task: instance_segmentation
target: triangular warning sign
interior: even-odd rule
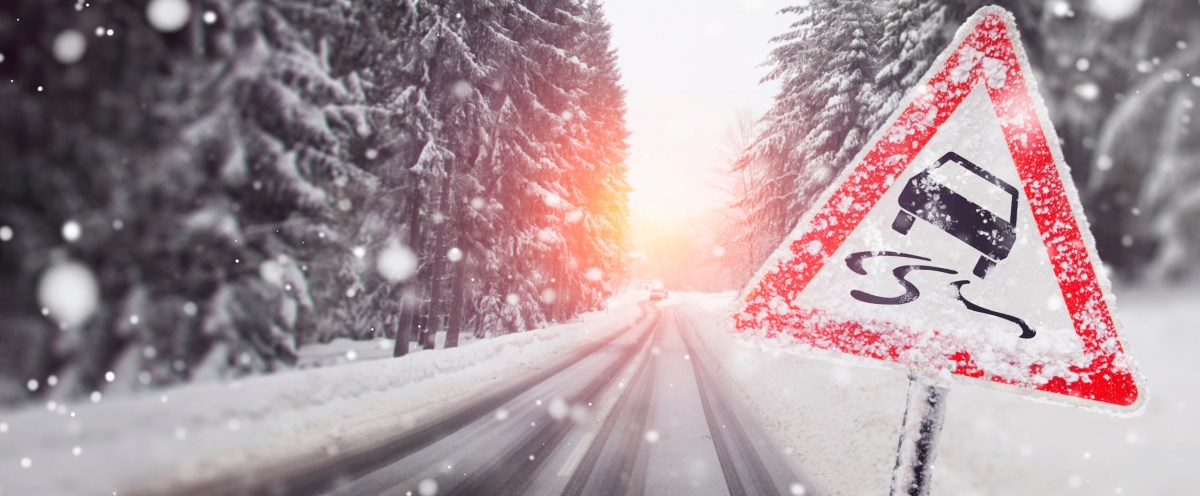
[[[983,8],[971,18],[890,120],[816,202],[747,288],[733,321],[738,331],[788,341],[817,352],[856,355],[956,381],[969,380],[1085,406],[1130,412],[1141,404],[1138,387],[1111,314],[1113,303],[1078,197],[1009,13],[999,8]]]

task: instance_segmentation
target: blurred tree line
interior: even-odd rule
[[[448,348],[465,332],[478,337],[539,327],[604,305],[610,279],[621,274],[627,252],[624,99],[607,23],[596,0],[353,0],[93,0],[89,2],[14,0],[0,8],[0,252],[0,404],[38,395],[71,397],[97,390],[140,388],[195,379],[269,371],[294,365],[299,347],[336,338],[396,338],[395,354],[407,354],[412,344],[432,349],[440,332]]]
[[[1102,258],[1118,278],[1130,281],[1176,279],[1193,274],[1200,260],[1200,143],[1191,120],[1200,89],[1200,4],[1171,0],[1054,0],[1046,2],[998,1],[1013,13],[1083,203]],[[765,79],[780,86],[772,107],[751,126],[734,125],[736,134],[751,135],[730,167],[734,199],[718,239],[735,240],[724,246],[743,284],[794,227],[799,218],[893,112],[906,91],[914,86],[968,16],[988,2],[972,0],[918,1],[813,0],[781,11],[795,20],[788,30],[774,38]]]

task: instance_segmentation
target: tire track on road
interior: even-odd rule
[[[630,380],[629,390],[616,401],[604,423],[593,439],[587,452],[579,463],[563,491],[563,496],[577,496],[588,492],[596,494],[641,494],[645,475],[645,457],[642,451],[642,437],[652,402],[658,365],[657,355],[647,352],[642,362]],[[655,322],[655,332],[647,348],[651,350],[659,343],[661,320]],[[605,451],[615,451],[620,456],[603,458]],[[589,484],[593,478],[596,482]]]
[[[575,423],[568,419],[546,422],[538,432],[524,442],[508,450],[477,474],[471,474],[464,483],[450,488],[444,493],[450,496],[467,496],[485,494],[498,496],[516,494],[521,494],[560,443],[575,427]],[[649,346],[638,340],[631,352],[615,361],[581,390],[569,397],[568,404],[599,403],[599,396],[619,373],[640,355],[650,355],[645,350],[655,342],[660,330],[661,312],[656,312],[655,317],[644,333],[650,335]],[[645,360],[638,370],[643,370],[646,364]]]
[[[653,312],[654,320],[647,329],[655,328],[661,315],[660,311],[647,302],[640,303],[641,313],[634,321],[601,340],[584,346],[553,366],[518,383],[491,394],[455,412],[431,423],[399,435],[372,448],[344,455],[332,463],[291,469],[288,474],[248,481],[241,479],[216,481],[193,489],[184,494],[205,495],[209,494],[276,495],[312,495],[330,492],[347,481],[359,478],[416,452],[436,442],[447,435],[473,423],[486,416],[524,391],[549,379],[574,365],[583,358],[602,349],[632,329],[644,323]]]
[[[689,319],[672,312],[671,317],[677,323],[676,328],[688,351],[705,416],[729,492],[733,496],[777,494],[791,494],[790,485],[799,481],[786,462],[775,464],[776,474],[772,474],[761,455],[762,451],[772,452],[776,449],[758,435],[758,443],[748,432],[727,400],[723,398],[717,382],[704,365],[681,322],[686,320],[688,329],[694,329]]]

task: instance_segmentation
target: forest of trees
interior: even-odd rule
[[[408,354],[410,343],[430,349],[443,331],[446,347],[456,346],[463,332],[479,336],[532,329],[600,307],[625,268],[627,253],[624,98],[607,22],[597,0],[354,0],[117,0],[86,3],[15,0],[0,8],[0,242],[0,404],[38,396],[72,397],[103,391],[152,387],[195,379],[279,370],[294,365],[299,347],[336,338],[395,338],[395,355]],[[46,286],[71,293],[64,303]]]
[[[774,38],[765,80],[780,86],[772,107],[753,124],[749,133],[735,124],[735,134],[751,135],[730,168],[735,202],[724,215],[731,219],[716,238],[736,240],[726,244],[726,258],[737,265],[738,281],[746,281],[791,230],[797,220],[897,107],[905,91],[914,86],[967,17],[984,4],[997,3],[1013,13],[1081,196],[1101,257],[1119,278],[1132,281],[1170,280],[1195,274],[1200,262],[1200,141],[1190,126],[1200,89],[1200,3],[1163,0],[1096,2],[1061,0],[1047,2],[955,0],[923,1],[813,0],[781,12],[795,20],[788,30]]]

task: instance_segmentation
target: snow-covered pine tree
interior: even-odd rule
[[[1082,10],[1073,18],[1050,17],[1043,22],[1056,36],[1047,36],[1045,52],[1059,55],[1045,62],[1061,68],[1043,78],[1061,102],[1051,107],[1057,130],[1064,136],[1064,153],[1078,183],[1101,257],[1113,268],[1116,275],[1132,281],[1165,280],[1194,276],[1200,256],[1200,199],[1195,193],[1200,185],[1200,168],[1195,158],[1200,151],[1194,128],[1195,110],[1200,91],[1200,34],[1190,27],[1200,20],[1200,5],[1187,2],[1147,1],[1130,18],[1110,20]]]
[[[355,3],[354,29],[342,30],[342,69],[362,92],[361,108],[345,109],[353,117],[358,136],[350,136],[352,154],[378,181],[378,186],[351,204],[356,214],[345,220],[353,232],[346,240],[346,252],[358,259],[339,291],[343,292],[340,312],[352,318],[362,335],[394,337],[396,356],[407,354],[415,332],[427,327],[429,284],[433,245],[430,235],[435,226],[437,193],[448,178],[447,167],[456,157],[447,137],[443,120],[450,120],[442,104],[450,98],[445,67],[461,62],[461,42],[451,30],[446,13],[454,3],[370,1]],[[414,252],[421,262],[417,273],[401,279],[387,279],[376,270],[379,257],[392,253],[393,247],[401,253]],[[332,338],[340,331],[326,328]]]
[[[485,333],[520,331],[597,306],[603,286],[587,277],[589,267],[610,275],[620,271],[625,219],[623,96],[599,5],[571,0],[474,2],[278,1],[214,0],[180,27],[151,27],[143,11],[104,4],[67,17],[39,2],[22,2],[0,22],[0,46],[7,58],[0,70],[15,83],[0,88],[5,107],[0,168],[21,181],[4,184],[0,220],[14,235],[0,247],[5,349],[33,350],[0,364],[4,398],[28,396],[27,380],[57,375],[59,395],[96,389],[275,369],[294,360],[296,347],[341,336],[364,338],[395,333],[402,354],[414,330],[443,324]],[[60,331],[38,311],[37,284],[48,268],[76,263],[97,280],[100,301],[91,318]],[[376,256],[392,243],[410,247],[422,260],[414,276],[389,280],[376,270]],[[127,26],[119,38],[85,36],[86,57],[56,61],[48,49],[55,36],[91,33],[98,24]],[[111,369],[119,379],[107,386],[104,376]]]
[[[815,27],[823,34],[805,49],[815,73],[825,75],[810,82],[805,91],[807,97],[819,103],[821,108],[810,118],[814,124],[798,145],[808,154],[803,164],[792,164],[803,168],[798,186],[798,196],[789,207],[793,214],[798,214],[809,207],[815,198],[844,167],[850,166],[850,161],[869,138],[869,116],[878,106],[873,85],[874,68],[877,61],[876,44],[878,29],[875,13],[868,3],[840,1],[826,4]],[[810,7],[818,10],[823,4],[815,1]]]
[[[934,59],[949,41],[949,34],[946,28],[945,12],[946,8],[943,3],[917,0],[895,0],[881,5],[882,15],[880,35],[877,53],[879,69],[874,76],[873,88],[877,95],[871,120],[866,125],[869,134],[876,132],[896,109],[905,93],[915,86]]]
[[[578,101],[579,110],[571,114],[583,133],[576,141],[582,170],[575,173],[575,189],[578,193],[577,209],[565,213],[568,246],[571,252],[584,254],[584,268],[595,268],[608,284],[614,284],[623,271],[629,246],[627,196],[630,188],[625,180],[628,132],[625,126],[625,93],[620,82],[620,72],[611,40],[611,27],[604,15],[601,3],[597,0],[588,0],[584,6],[584,24],[576,50],[586,72]],[[581,311],[594,309],[603,302],[604,290],[597,290],[598,282],[589,280],[585,271],[584,280],[575,283],[589,289],[576,304],[566,301],[558,307],[565,312],[557,317],[563,318]]]
[[[579,29],[570,26],[579,8],[574,2],[560,1],[513,3],[498,15],[496,32],[502,33],[508,42],[507,50],[496,54],[496,94],[493,99],[497,122],[505,124],[494,129],[495,142],[486,165],[479,169],[486,196],[485,207],[493,211],[490,246],[478,273],[484,280],[500,282],[488,285],[486,299],[504,301],[501,306],[488,306],[500,316],[478,316],[479,321],[500,321],[505,333],[540,326],[547,320],[540,300],[541,284],[550,280],[543,267],[558,237],[552,223],[554,209],[559,207],[565,192],[559,180],[561,170],[569,166],[555,140],[565,131],[562,114],[569,109],[569,89],[576,62],[571,61],[563,48]]]
[[[279,320],[268,331],[290,336],[301,326],[314,331],[314,299],[307,282],[310,272],[323,280],[337,278],[353,256],[343,243],[349,233],[343,220],[353,208],[345,193],[357,189],[369,189],[376,181],[356,165],[348,145],[349,138],[361,132],[365,123],[346,108],[357,96],[333,75],[329,62],[330,34],[345,32],[346,8],[336,2],[315,2],[303,5],[286,2],[265,2],[260,7],[261,42],[268,52],[263,61],[263,72],[239,91],[240,122],[239,133],[246,145],[242,152],[249,165],[231,193],[238,205],[237,218],[245,228],[243,243],[251,247],[256,255],[242,262],[258,268],[260,278],[278,293],[267,305],[278,310]],[[321,314],[342,296],[333,283],[316,285]],[[266,332],[220,325],[209,330],[215,333]],[[246,366],[246,359],[234,354],[226,362]],[[257,350],[260,356],[272,356],[264,350]],[[247,284],[262,284],[250,279]]]
[[[752,196],[765,178],[760,163],[752,162],[748,152],[757,134],[756,127],[758,120],[748,109],[740,109],[724,135],[723,149],[727,163],[725,187],[729,197],[728,203],[720,210],[720,226],[716,228],[718,234],[718,253],[727,260],[725,270],[728,277],[725,287],[738,287],[751,277],[773,247],[768,246],[750,223],[750,213],[752,209]]]
[[[452,28],[455,55],[447,59],[442,93],[450,96],[442,101],[443,130],[455,157],[449,165],[445,180],[440,185],[437,215],[441,220],[435,228],[431,253],[430,303],[431,323],[422,346],[433,347],[435,334],[446,330],[448,345],[456,345],[458,333],[462,330],[467,298],[465,277],[470,266],[475,273],[480,254],[490,249],[490,239],[482,234],[490,229],[479,225],[480,220],[490,226],[503,222],[502,213],[496,211],[480,212],[477,206],[488,193],[483,186],[490,174],[488,168],[495,144],[493,136],[498,129],[512,123],[498,119],[497,109],[504,86],[500,74],[515,49],[505,19],[509,4],[489,5],[466,1],[459,5],[447,4],[444,16],[454,20],[448,23]]]
[[[798,16],[787,32],[772,39],[775,45],[766,62],[770,69],[764,81],[778,81],[780,89],[772,106],[762,118],[760,134],[735,169],[760,166],[763,179],[745,202],[749,207],[746,237],[762,237],[770,245],[778,244],[823,188],[868,140],[870,116],[880,107],[873,90],[877,40],[879,35],[877,13],[868,2],[820,0],[803,5],[786,8],[781,12]]]
[[[60,332],[41,331],[54,340],[25,343],[37,365],[4,376],[41,379],[54,374],[59,385],[52,394],[73,395],[100,389],[168,383],[206,374],[273,369],[294,359],[294,330],[308,301],[304,265],[296,255],[321,236],[306,237],[292,228],[321,227],[316,212],[328,207],[321,180],[341,165],[326,152],[337,150],[335,138],[328,138],[317,121],[324,115],[303,106],[309,98],[330,99],[323,66],[304,74],[287,64],[275,64],[273,56],[306,40],[269,37],[287,31],[270,4],[231,0],[207,4],[214,16],[208,22],[195,15],[182,27],[150,23],[142,10],[107,4],[95,6],[74,16],[61,16],[62,9],[40,2],[25,2],[14,12],[23,22],[5,24],[4,39],[23,44],[21,64],[5,64],[23,84],[6,87],[4,99],[27,110],[5,115],[5,161],[13,176],[29,178],[28,183],[4,194],[3,216],[23,234],[20,245],[6,245],[6,291],[24,295],[8,315],[29,315],[19,320],[34,327],[55,326],[34,313],[44,302],[33,301],[39,279],[64,261],[79,261],[97,279],[99,304],[89,319]],[[72,57],[51,53],[49,39],[67,32],[91,33],[97,25],[124,26],[122,37],[85,37],[86,52]],[[242,104],[263,97],[260,83],[286,79],[289,90],[276,93],[287,108],[268,117],[272,107],[266,105],[253,128]],[[274,130],[292,130],[302,137],[267,140],[246,131],[266,129],[268,121]],[[81,233],[63,239],[58,230],[68,223]]]

